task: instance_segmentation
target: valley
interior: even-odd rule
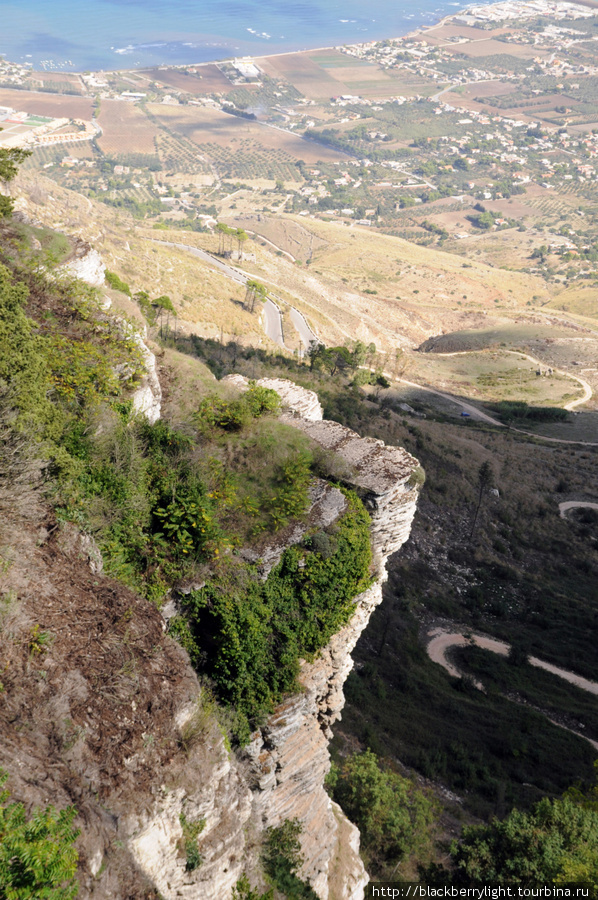
[[[48,402],[59,404],[65,426],[35,393],[34,428],[50,446],[52,488],[11,536],[0,528],[0,574],[9,573],[5,620],[17,635],[8,660],[23,673],[23,698],[48,692],[32,628],[60,634],[61,565],[72,571],[86,616],[92,616],[93,584],[73,535],[64,543],[63,526],[90,532],[103,557],[102,596],[115,592],[114,639],[98,639],[101,652],[119,659],[114,685],[77,656],[80,672],[101,685],[114,736],[121,703],[159,703],[155,731],[130,714],[130,757],[119,744],[104,778],[97,711],[84,713],[75,682],[63,689],[59,737],[46,724],[27,752],[41,774],[44,745],[82,780],[78,798],[95,826],[81,857],[88,861],[101,843],[109,867],[97,884],[147,898],[228,896],[246,870],[260,891],[275,883],[257,860],[258,833],[296,819],[303,823],[301,876],[323,900],[361,900],[366,878],[418,877],[428,864],[446,865],[448,844],[463,829],[593,784],[598,744],[598,97],[598,11],[590,4],[515,1],[464,10],[401,38],[302,52],[193,65],[74,74],[41,72],[0,58],[0,153],[22,146],[31,152],[9,185],[15,220],[0,219],[0,263],[27,284],[29,323],[50,347]],[[362,821],[362,862],[347,805],[346,769],[370,749],[422,804],[421,838],[386,856]],[[187,805],[206,830],[205,875],[185,868]],[[43,591],[52,599],[47,615],[36,603],[19,544],[37,572],[50,565]],[[76,272],[97,288],[104,312],[89,307],[68,279]],[[126,821],[117,768],[145,811]],[[345,494],[354,489],[372,515],[371,537]],[[158,684],[159,658],[171,665],[177,702]],[[169,784],[159,797],[148,776],[137,789],[127,762]],[[76,627],[57,640],[56,653],[65,661],[80,638]],[[212,795],[192,787],[194,764],[214,780]],[[168,735],[175,715],[198,726],[190,737]],[[298,584],[333,603],[312,609],[295,591]],[[276,561],[265,588],[255,572],[271,554]],[[163,418],[142,426],[133,411],[156,408]],[[128,627],[128,608],[147,622],[148,636]],[[94,789],[118,812],[111,818],[95,805]],[[55,773],[51,796],[66,799],[65,781]],[[342,600],[322,579],[330,571],[343,587]],[[82,340],[84,360],[58,352]],[[25,584],[25,614],[10,606]],[[329,738],[334,770],[324,793]],[[133,388],[142,377],[146,400],[133,401]],[[173,509],[181,489],[193,508]],[[219,804],[239,810],[234,828]],[[156,384],[140,373],[152,357]],[[183,716],[197,689],[204,699]],[[120,872],[134,858],[130,884]]]

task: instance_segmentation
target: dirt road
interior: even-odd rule
[[[559,513],[561,518],[566,518],[565,513],[569,510],[577,508],[588,508],[598,510],[598,503],[594,502],[574,501],[566,501],[558,504],[559,508]]]
[[[448,632],[441,629],[436,629],[431,633],[432,637],[427,646],[427,654],[432,661],[442,666],[451,676],[459,678],[463,676],[453,663],[448,660],[446,654],[453,647],[460,647],[473,645],[505,657],[510,653],[510,647],[508,643],[479,634],[466,634],[458,632]],[[535,657],[529,657],[529,664],[535,667],[540,668],[598,697],[598,684],[574,673],[560,668]],[[567,730],[587,740],[598,750],[598,743],[582,734],[566,727],[550,718],[554,724]],[[483,684],[478,681],[474,681],[475,686],[480,690],[484,690]]]

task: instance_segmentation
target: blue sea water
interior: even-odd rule
[[[13,61],[31,62],[36,68],[55,70],[107,70],[161,64],[181,65],[246,54],[261,55],[399,36],[423,24],[429,24],[467,4],[465,0],[361,0],[194,0],[2,0],[0,18],[0,54]]]

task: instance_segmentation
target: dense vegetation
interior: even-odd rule
[[[326,782],[333,797],[360,830],[360,846],[369,872],[377,879],[391,878],[400,865],[402,875],[411,857],[422,861],[430,853],[435,810],[430,798],[409,779],[399,774],[391,768],[382,766],[373,752],[369,750],[349,757],[339,765],[333,764]]]
[[[325,532],[317,531],[301,544],[285,551],[280,562],[263,582],[253,569],[236,561],[220,566],[217,574],[201,589],[190,593],[184,603],[185,618],[174,619],[170,633],[178,634],[193,662],[213,680],[221,697],[233,704],[237,712],[236,733],[240,740],[249,739],[248,723],[267,714],[286,691],[295,690],[300,658],[311,658],[351,616],[354,597],[368,586],[371,555],[369,540],[369,517],[357,497],[347,491],[348,510],[337,523]]]
[[[131,325],[104,313],[93,291],[77,284],[47,280],[28,267],[0,267],[0,338],[9,351],[0,360],[3,417],[9,433],[18,433],[45,472],[44,489],[59,515],[92,533],[99,544],[107,571],[159,604],[168,590],[184,581],[210,582],[187,595],[183,616],[173,622],[171,632],[185,644],[196,667],[210,677],[220,698],[236,708],[234,731],[239,741],[248,739],[251,724],[268,713],[285,692],[295,688],[299,658],[312,656],[351,615],[353,598],[369,584],[369,518],[357,497],[347,492],[347,512],[328,532],[308,531],[302,545],[287,550],[265,583],[234,551],[248,542],[263,540],[306,514],[315,460],[308,440],[299,432],[275,421],[280,401],[276,392],[252,384],[241,396],[207,390],[176,428],[163,419],[153,424],[133,413],[131,395],[144,370]],[[24,479],[3,483],[7,501],[13,501]],[[5,454],[1,462],[7,467],[12,458]],[[29,467],[23,477],[32,480]]]
[[[78,885],[74,878],[79,855],[73,845],[79,833],[72,825],[76,812],[71,806],[59,812],[52,807],[34,809],[32,815],[28,816],[22,803],[8,802],[10,795],[8,790],[1,790],[7,779],[7,775],[0,771],[0,896],[6,900],[73,900],[78,891]]]
[[[428,418],[407,417],[390,392],[376,390],[366,395],[355,383],[350,364],[331,375],[328,366],[308,368],[295,360],[194,337],[177,341],[177,346],[201,357],[220,377],[233,369],[254,377],[285,376],[318,392],[326,416],[366,434],[403,446],[419,458],[428,476],[419,504],[412,538],[392,564],[384,604],[375,612],[354,654],[358,664],[346,683],[347,704],[340,729],[382,757],[396,758],[462,795],[466,808],[482,816],[505,815],[514,803],[528,809],[544,795],[560,795],[575,778],[590,779],[595,752],[590,744],[550,723],[544,712],[578,730],[580,721],[594,740],[592,698],[578,697],[579,691],[548,675],[511,665],[479,650],[487,670],[470,670],[488,686],[486,695],[474,689],[469,681],[454,679],[428,659],[420,639],[421,622],[436,617],[490,633],[548,661],[595,679],[596,549],[593,523],[559,520],[557,502],[564,492],[581,490],[591,477],[594,455],[584,448],[578,451],[534,444],[519,436],[443,416],[422,397],[408,401]],[[479,473],[487,461],[499,499],[480,489]],[[529,702],[543,711],[516,705],[504,695],[520,692],[527,684]],[[511,673],[509,684],[497,682],[497,667]],[[481,507],[472,532],[481,493]]]
[[[434,865],[425,872],[426,880],[432,883],[459,886],[506,883],[529,887],[552,884],[560,885],[583,884],[588,892],[586,896],[595,899],[598,895],[598,790],[595,786],[585,793],[577,787],[570,789],[564,797],[551,800],[545,797],[529,812],[514,810],[503,820],[494,819],[490,824],[465,827],[460,842],[453,842],[450,849],[450,868]]]

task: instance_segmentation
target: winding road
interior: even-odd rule
[[[566,512],[572,509],[579,508],[586,508],[598,510],[598,503],[586,501],[566,501],[558,503],[560,518],[566,518]]]
[[[248,275],[206,251],[183,243],[165,241],[154,239],[154,242],[164,246],[169,246],[190,253],[213,267],[222,274],[236,283],[244,285],[250,279]],[[267,336],[278,345],[285,347],[281,311],[276,301],[284,302],[270,291],[271,295],[264,303],[264,329]],[[300,336],[305,351],[313,341],[319,342],[319,338],[313,331],[300,311],[291,306],[290,311],[291,319]]]
[[[453,677],[461,678],[462,674],[447,657],[447,652],[454,647],[463,647],[473,645],[505,657],[509,654],[511,647],[508,643],[479,634],[472,634],[466,635],[459,632],[448,632],[440,628],[431,632],[432,638],[427,645],[427,654],[432,661],[440,665]],[[529,664],[557,676],[583,690],[598,697],[598,683],[589,680],[569,671],[565,670],[532,656],[528,660]],[[549,720],[555,724],[585,739],[598,749],[598,743],[584,735],[574,731],[551,719]],[[484,690],[482,683],[474,681],[475,686],[480,690]]]
[[[320,343],[319,339],[310,327],[302,313],[294,307],[291,307],[290,316],[294,326],[299,334],[303,346],[302,346],[300,355],[303,356],[312,342]]]
[[[268,297],[264,303],[264,328],[266,335],[276,343],[284,347],[284,339],[282,325],[282,318],[279,307]]]
[[[391,381],[398,382],[438,396],[458,406],[469,414],[471,418],[501,428],[507,427],[503,423],[489,414],[482,411],[472,404],[446,393],[427,386],[394,376],[385,372],[385,376]],[[217,270],[238,284],[245,284],[249,276],[206,251],[183,243],[163,241],[154,238],[155,243],[165,246],[171,246],[190,253]],[[285,346],[280,309],[275,301],[284,302],[275,294],[270,292],[273,299],[265,305],[264,326],[266,335],[280,346]],[[301,338],[302,343],[307,348],[312,340],[320,341],[298,309],[291,307],[291,319]],[[598,446],[598,442],[580,441],[545,436],[513,427],[511,431],[553,443],[589,446]],[[565,372],[560,373],[580,382],[584,390],[584,396],[570,402],[565,408],[570,410],[592,398],[592,390],[589,384],[582,379]],[[518,351],[504,351],[525,357],[539,365],[545,365],[534,358]],[[461,351],[456,353],[434,354],[438,356],[465,355],[474,351]]]

